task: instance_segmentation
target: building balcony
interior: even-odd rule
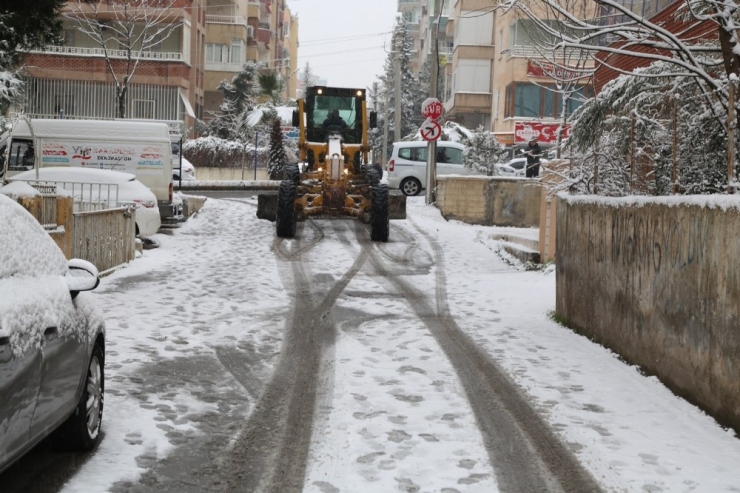
[[[101,48],[91,48],[64,46],[47,46],[42,50],[33,50],[28,53],[42,54],[75,56],[86,57],[98,57],[102,58],[106,57],[116,59],[126,59],[130,54],[133,59],[158,61],[174,61],[181,62],[185,61],[184,53],[178,52],[133,51],[123,50],[104,50]]]
[[[254,1],[249,1],[247,8],[247,18],[257,18],[258,22],[262,20],[262,14],[261,16],[262,11],[260,2]]]
[[[219,24],[236,25],[240,25],[245,27],[248,25],[247,20],[244,16],[240,16],[238,15],[234,16],[228,15],[218,15],[206,14],[206,24]]]
[[[269,28],[267,29],[263,28],[261,24],[260,27],[257,29],[255,37],[258,42],[269,46],[272,36],[272,32]]]
[[[205,71],[228,72],[239,72],[244,68],[244,63],[213,62],[205,62]]]
[[[421,0],[398,0],[398,5],[397,12],[409,12],[413,11],[416,7],[421,7]]]
[[[450,98],[445,103],[445,108],[451,115],[465,113],[477,113],[487,115],[491,114],[492,100],[492,93],[453,92]]]

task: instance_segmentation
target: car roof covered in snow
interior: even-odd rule
[[[45,167],[39,169],[39,179],[47,181],[63,181],[85,183],[95,183],[118,184],[135,180],[136,176],[132,174],[118,171],[90,168],[68,167]],[[19,173],[8,178],[9,181],[31,181],[36,179],[36,170],[31,170]]]

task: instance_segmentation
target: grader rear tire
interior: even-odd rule
[[[278,237],[287,238],[293,238],[296,231],[296,218],[295,209],[296,185],[293,180],[283,180],[280,185],[278,193],[278,197],[276,217],[276,231]]]
[[[386,184],[379,184],[373,187],[372,192],[371,232],[371,237],[372,241],[378,241],[387,242],[389,237],[389,192]]]

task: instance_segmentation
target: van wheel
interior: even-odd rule
[[[419,180],[413,177],[409,177],[404,179],[400,184],[400,188],[403,194],[409,196],[415,196],[419,194],[422,188]]]

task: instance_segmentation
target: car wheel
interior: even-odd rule
[[[86,451],[92,449],[97,442],[100,434],[103,413],[104,395],[104,356],[102,348],[96,344],[88,368],[81,398],[74,412],[61,427],[61,433],[57,440],[66,448],[77,451]]]
[[[409,196],[415,196],[419,194],[421,190],[421,184],[419,180],[415,178],[405,178],[401,183],[400,188],[403,194]]]

